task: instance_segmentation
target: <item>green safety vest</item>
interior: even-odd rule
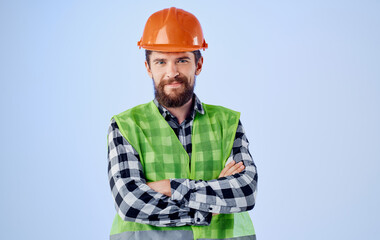
[[[139,154],[147,182],[173,178],[183,178],[208,181],[213,179],[217,179],[231,153],[240,116],[238,112],[219,106],[203,104],[205,114],[196,113],[192,129],[192,146],[191,163],[188,155],[173,130],[162,116],[153,101],[140,105],[114,116],[121,133]],[[209,226],[158,227],[150,225],[127,221],[123,221],[119,215],[115,216],[111,231],[110,240],[123,239],[156,239],[175,240],[180,239],[184,240],[191,239],[231,239],[242,240],[255,239],[255,232],[248,212],[230,214],[221,214],[213,216]]]

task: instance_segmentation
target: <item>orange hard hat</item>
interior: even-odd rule
[[[141,48],[154,51],[173,52],[186,52],[201,49],[205,50],[208,46],[204,39],[201,26],[197,18],[192,14],[183,10],[173,7],[161,10],[152,14],[147,21],[144,30],[142,39],[136,44]]]

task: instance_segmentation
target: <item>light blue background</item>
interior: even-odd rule
[[[380,44],[380,2],[373,0],[350,1],[336,0],[302,1],[138,1],[39,1],[2,0],[0,4],[1,156],[1,186],[0,239],[107,239],[115,212],[107,178],[106,135],[110,118],[115,114],[153,98],[153,87],[144,67],[144,51],[136,48],[149,14],[173,5],[191,12],[200,20],[209,49],[204,52],[204,68],[197,80],[196,92],[202,101],[225,106],[242,112],[242,120],[259,173],[259,189],[256,207],[250,212],[259,240],[366,239],[378,239],[380,235],[379,207],[380,157],[380,73],[379,68]]]

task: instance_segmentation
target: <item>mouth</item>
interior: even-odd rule
[[[181,86],[183,84],[180,82],[175,82],[177,81],[164,85],[170,88],[176,88]]]

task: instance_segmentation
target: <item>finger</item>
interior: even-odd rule
[[[223,174],[223,177],[229,176],[234,170],[234,168],[236,164],[235,161],[233,165],[232,164],[225,167],[225,170]]]
[[[226,171],[226,174],[230,175],[239,168],[242,164],[242,162],[238,162],[240,163],[236,163],[236,164]]]
[[[224,177],[226,172],[227,171],[232,167],[234,166],[235,162],[233,159],[232,161],[225,166],[221,172],[219,176],[219,178]]]
[[[238,170],[241,166],[243,166],[242,160],[241,162],[237,163],[228,170],[226,171],[225,176],[229,176],[234,174],[234,172]]]
[[[242,164],[238,169],[234,171],[231,175],[235,175],[234,174],[242,172],[245,168],[244,164],[243,166]]]

